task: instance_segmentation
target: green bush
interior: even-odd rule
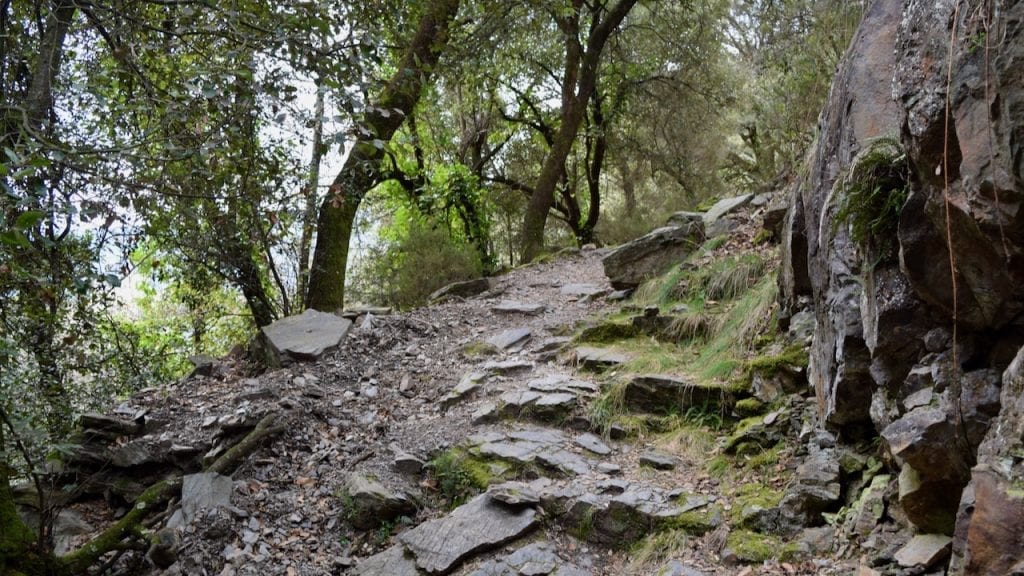
[[[354,273],[353,283],[349,288],[356,300],[371,303],[389,305],[402,309],[408,309],[423,305],[435,290],[453,282],[479,277],[484,273],[478,252],[467,242],[452,236],[445,224],[413,217],[406,226],[392,226],[393,237],[386,240],[362,260],[363,264]]]

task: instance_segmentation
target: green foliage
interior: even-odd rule
[[[907,155],[896,138],[879,138],[868,143],[863,150],[856,155],[846,175],[836,182],[838,196],[834,227],[841,223],[848,225],[851,239],[866,250],[875,252],[879,260],[892,257],[897,246],[896,235],[900,212],[909,194]]]
[[[408,309],[425,304],[430,294],[439,288],[456,281],[471,279],[482,275],[483,267],[477,251],[464,240],[452,236],[447,228],[435,221],[399,213],[383,244],[373,249],[354,272],[350,292],[358,300]]]
[[[783,561],[792,560],[798,553],[798,545],[794,543],[787,543],[774,536],[745,530],[734,530],[729,533],[726,542],[726,547],[734,553],[741,562],[755,564],[759,564],[772,559]]]
[[[491,468],[491,464],[486,461],[477,458],[463,449],[451,449],[442,453],[429,462],[427,466],[433,473],[438,482],[438,488],[449,508],[454,508],[463,503],[471,496],[477,492],[485,489],[495,480],[495,475]]]

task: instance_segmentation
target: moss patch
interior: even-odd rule
[[[632,338],[639,336],[640,332],[636,327],[631,324],[625,324],[617,322],[604,322],[595,326],[584,328],[575,339],[580,342],[601,343],[609,343]]]
[[[492,344],[482,341],[474,341],[463,346],[461,351],[463,355],[468,358],[488,356],[499,354],[500,350]]]
[[[727,538],[726,547],[732,551],[741,562],[748,563],[762,563],[768,560],[775,559],[782,561],[793,559],[798,553],[797,543],[786,543],[776,537],[745,530],[733,530]]]

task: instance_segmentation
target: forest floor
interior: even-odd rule
[[[797,465],[793,449],[779,444],[750,466],[720,456],[730,431],[720,415],[700,413],[674,414],[671,427],[640,424],[623,413],[621,423],[597,415],[616,383],[632,378],[629,357],[645,339],[635,339],[625,358],[595,358],[578,339],[580,330],[630,310],[628,302],[611,302],[598,250],[590,249],[520,268],[492,280],[491,289],[477,296],[424,307],[408,313],[360,316],[342,345],[315,362],[297,363],[253,377],[245,361],[229,358],[220,361],[209,376],[196,376],[136,394],[115,412],[126,415],[148,410],[147,436],[183,453],[187,448],[217,454],[219,440],[232,430],[276,410],[288,425],[234,473],[230,508],[195,517],[185,524],[176,564],[163,574],[357,574],[364,575],[417,574],[410,552],[418,546],[449,548],[453,557],[438,560],[433,572],[480,576],[509,574],[676,575],[851,573],[800,547],[738,528],[759,492],[780,493]],[[356,529],[352,472],[376,482],[398,497],[401,514],[384,506],[369,512],[368,529]],[[510,518],[479,517],[477,492],[509,480],[522,482],[504,490],[525,498],[509,507]],[[670,377],[685,377],[676,366],[665,366]],[[88,519],[103,525],[102,515],[92,513]],[[736,468],[723,472],[723,461]]]

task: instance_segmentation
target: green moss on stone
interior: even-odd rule
[[[726,548],[734,553],[739,561],[746,563],[759,564],[768,560],[775,559],[783,561],[792,559],[798,552],[798,546],[794,543],[786,543],[776,537],[746,530],[733,530],[728,536],[726,542]]]
[[[742,417],[751,417],[755,415],[763,413],[766,405],[758,399],[753,397],[738,400],[734,406],[734,408],[737,414]]]

